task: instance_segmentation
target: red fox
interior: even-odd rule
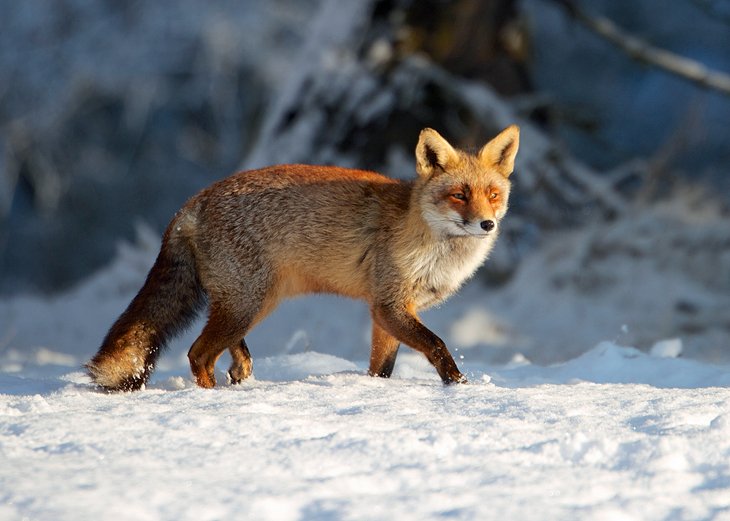
[[[416,312],[445,300],[483,263],[493,246],[507,207],[511,175],[519,144],[519,127],[509,126],[474,155],[455,149],[433,129],[422,129],[415,151],[417,178],[410,182],[395,180],[373,172],[324,166],[284,165],[237,173],[197,193],[178,211],[164,233],[161,250],[141,290],[110,329],[96,355],[86,366],[93,381],[108,391],[136,391],[145,385],[166,342],[188,325],[207,301],[209,319],[187,355],[196,384],[207,389],[215,386],[215,362],[226,348],[231,352],[230,382],[238,383],[252,374],[252,361],[244,336],[285,298],[306,293],[326,292],[366,300],[372,316],[372,339],[369,375],[390,377],[401,342],[424,354],[445,383],[466,382],[443,341],[420,322]]]

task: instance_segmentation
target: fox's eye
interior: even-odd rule
[[[492,192],[489,197],[489,198],[493,200],[499,197],[499,193],[497,192]]]
[[[460,201],[466,201],[466,199],[467,199],[465,194],[460,192],[455,193],[451,194],[451,197]]]

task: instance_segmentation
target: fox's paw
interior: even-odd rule
[[[199,387],[206,388],[212,388],[216,386],[216,381],[213,370],[208,371],[204,368],[195,366],[191,363],[191,368],[194,379],[196,383]]]
[[[252,363],[250,359],[247,362],[240,364],[233,363],[229,369],[226,375],[229,382],[232,385],[240,384],[244,380],[251,376],[252,372]]]
[[[466,376],[462,374],[457,372],[456,374],[449,375],[448,378],[443,380],[444,385],[459,384],[464,384],[468,383]]]

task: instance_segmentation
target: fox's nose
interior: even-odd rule
[[[480,227],[487,232],[492,230],[495,226],[495,222],[492,220],[485,220],[480,223]]]

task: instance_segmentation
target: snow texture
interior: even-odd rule
[[[157,252],[158,238],[142,229],[138,246],[122,245],[116,262],[72,291],[55,297],[16,297],[0,303],[0,519],[69,520],[89,519],[182,520],[484,519],[597,520],[730,519],[730,366],[685,358],[682,338],[660,339],[646,352],[611,341],[598,343],[569,359],[554,341],[575,336],[584,341],[601,328],[596,321],[571,318],[571,305],[555,306],[547,317],[521,322],[524,302],[549,310],[549,296],[533,277],[531,290],[524,278],[531,274],[530,263],[512,285],[489,295],[477,280],[441,308],[425,314],[424,321],[445,338],[470,384],[445,387],[422,356],[403,347],[391,380],[366,377],[368,315],[361,303],[315,296],[287,303],[248,337],[254,359],[254,377],[240,385],[201,390],[191,380],[184,354],[200,325],[173,344],[145,391],[108,395],[95,389],[79,367],[93,354],[110,323],[138,289]],[[536,365],[519,348],[544,344],[543,359],[552,365]],[[613,293],[593,304],[607,314]],[[522,297],[513,303],[506,294],[520,290]],[[549,268],[545,257],[531,261]],[[563,288],[560,299],[572,302]]]

